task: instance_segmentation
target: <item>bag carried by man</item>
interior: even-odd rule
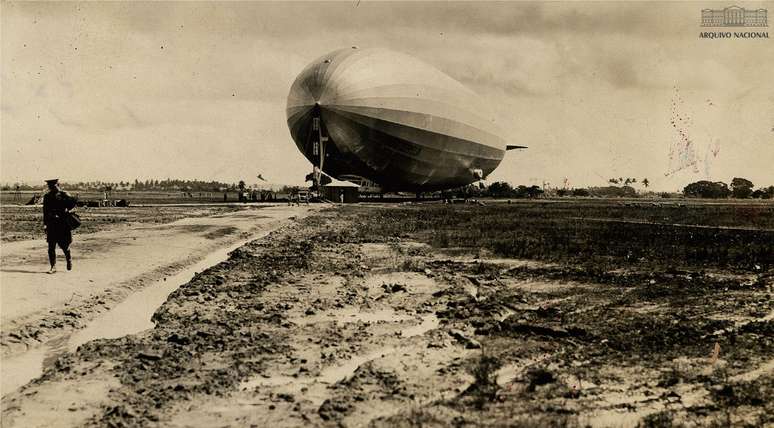
[[[70,212],[66,212],[65,216],[64,217],[65,222],[71,230],[75,230],[76,229],[81,225],[81,221],[80,216],[76,213]]]

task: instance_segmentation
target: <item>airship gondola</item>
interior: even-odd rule
[[[493,114],[477,95],[443,72],[409,55],[378,48],[366,49],[348,48],[332,52],[315,60],[300,73],[291,87],[287,102],[287,121],[290,133],[298,148],[312,164],[333,177],[360,176],[378,183],[384,190],[420,192],[455,188],[483,179],[499,165],[505,154],[506,142],[495,123]]]

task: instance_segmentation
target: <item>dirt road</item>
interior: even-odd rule
[[[72,248],[75,265],[73,271],[66,271],[62,254],[59,250],[58,272],[52,275],[46,274],[48,267],[45,240],[6,243],[2,245],[2,261],[0,265],[0,318],[2,355],[7,363],[15,355],[67,334],[84,325],[133,293],[159,280],[170,277],[217,250],[271,231],[289,218],[306,215],[308,209],[281,205],[270,207],[252,207],[215,215],[188,218],[161,225],[137,224],[85,235],[76,234]],[[8,372],[4,370],[4,393],[13,385]]]
[[[6,426],[462,426],[672,426],[760,426],[772,423],[774,383],[771,293],[774,287],[769,274],[723,274],[688,272],[589,271],[555,263],[498,258],[485,251],[472,254],[439,251],[408,235],[364,235],[357,224],[373,220],[373,209],[325,211],[278,230],[233,252],[228,260],[202,273],[170,295],[154,316],[155,327],[140,334],[86,343],[75,352],[61,357],[42,377],[4,400],[2,414]]]

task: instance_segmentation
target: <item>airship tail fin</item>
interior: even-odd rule
[[[507,152],[508,151],[516,149],[525,149],[529,148],[527,146],[513,145],[507,145],[506,148]]]

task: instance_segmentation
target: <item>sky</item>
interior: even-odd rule
[[[774,30],[769,38],[701,39],[700,32],[725,30],[700,27],[700,9],[726,7],[732,3],[704,2],[546,2],[378,3],[365,0],[333,3],[187,2],[0,3],[2,19],[0,109],[0,181],[36,183],[54,176],[66,181],[125,181],[172,178],[254,182],[257,173],[275,183],[300,184],[311,167],[290,139],[284,109],[290,85],[303,67],[321,55],[346,46],[384,47],[416,56],[466,85],[492,106],[509,144],[526,145],[529,149],[509,152],[488,181],[570,187],[606,185],[610,177],[648,178],[652,190],[679,190],[690,182],[705,179],[729,183],[735,175],[750,179],[756,185],[774,185]],[[774,9],[774,2],[736,2],[742,7]]]

